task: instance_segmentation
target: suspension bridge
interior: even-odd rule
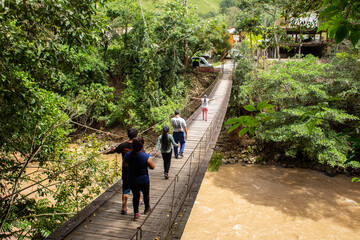
[[[224,120],[231,91],[233,65],[232,61],[228,61],[222,66],[222,70],[216,83],[209,97],[214,99],[209,105],[208,121],[203,121],[202,116],[201,108],[197,109],[187,120],[188,136],[185,146],[184,157],[176,159],[172,157],[169,177],[166,181],[163,176],[163,162],[160,154],[153,159],[156,167],[154,171],[149,171],[150,179],[150,204],[153,210],[149,215],[143,215],[137,222],[133,221],[132,199],[130,194],[128,202],[128,215],[121,215],[121,201],[122,197],[121,180],[116,183],[87,206],[52,233],[47,239],[51,240],[58,239],[94,239],[98,240],[123,239],[166,239],[170,229],[173,225],[184,202],[189,196],[192,186],[194,182],[201,182],[214,148]],[[140,206],[140,213],[144,211],[144,205]]]

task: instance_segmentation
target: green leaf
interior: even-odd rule
[[[354,159],[350,159],[352,158],[348,159],[344,162],[344,166],[345,165],[351,162],[358,162]]]
[[[328,27],[329,27],[327,23],[324,23],[322,24],[318,27],[317,32],[320,32],[328,29]]]
[[[335,35],[335,39],[336,43],[340,43],[341,42],[347,37],[348,37],[348,36],[350,32],[349,33],[348,25],[344,25],[340,26],[337,30]]]
[[[332,39],[334,39],[336,32],[338,28],[338,25],[333,23],[332,21],[331,24],[331,25],[328,29],[329,38]]]
[[[242,123],[239,123],[234,125],[228,130],[228,134],[229,133],[238,128],[241,124]]]
[[[341,0],[343,1],[339,1],[337,5],[339,7],[340,11],[344,9],[345,9],[348,4],[349,1],[347,1]]]
[[[354,46],[356,46],[358,44],[360,37],[360,31],[358,30],[353,30],[352,32],[351,30],[350,38]]]
[[[240,137],[245,134],[245,133],[249,131],[249,128],[244,128],[240,130],[238,136]]]
[[[333,16],[333,15],[338,13],[341,12],[342,9],[336,6],[332,6],[328,7],[321,12],[320,15],[322,17],[329,17]]]
[[[258,118],[262,118],[260,119],[268,118],[268,115],[265,113],[260,113],[255,116]]]
[[[308,128],[309,133],[311,133],[315,127],[316,125],[316,121],[313,120],[311,121],[310,122],[307,128]]]
[[[305,112],[302,116],[301,114],[300,122],[302,122],[308,118],[309,118],[310,115],[312,115],[312,113],[308,111],[309,112]]]
[[[256,111],[258,110],[253,106],[251,105],[246,105],[242,107],[244,108],[244,109],[251,112]]]
[[[247,116],[242,116],[242,124],[245,126],[252,126],[256,125],[254,126],[258,125],[259,121],[259,119],[258,121],[255,117]]]
[[[249,131],[253,136],[255,133],[256,128],[255,127],[251,127],[250,129],[249,127]]]
[[[316,123],[319,124],[321,124],[325,121],[322,119],[317,119]]]
[[[352,182],[360,182],[360,178],[357,177],[353,177],[355,178],[352,178]]]
[[[267,103],[269,102],[266,100],[264,101],[263,101],[257,104],[257,110],[261,110],[265,108],[271,108],[275,106],[272,105]]]
[[[230,118],[232,119],[228,119],[225,123],[225,125],[229,125],[237,123],[241,121],[239,118]]]
[[[256,110],[261,110],[266,107],[267,103],[268,105],[268,100],[266,100],[258,103],[256,108],[258,109]]]

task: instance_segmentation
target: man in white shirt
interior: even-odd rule
[[[183,157],[183,154],[185,146],[185,139],[187,139],[187,132],[186,121],[181,117],[180,116],[180,112],[179,110],[175,110],[175,115],[171,120],[171,124],[173,128],[173,136],[174,140],[177,144],[180,143],[180,149],[178,153],[178,147],[174,146],[174,150],[175,158],[177,159],[179,155]]]

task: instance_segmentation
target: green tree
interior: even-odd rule
[[[188,59],[198,52],[202,52],[214,48],[223,50],[231,45],[226,41],[225,27],[216,25],[214,21],[205,21],[192,14],[194,7],[190,5],[186,5],[181,1],[171,1],[162,6],[161,10],[155,14],[149,11],[144,11],[146,26],[140,12],[136,12],[134,7],[120,7],[124,11],[131,11],[133,17],[128,26],[125,45],[125,34],[119,34],[119,37],[110,37],[107,55],[111,61],[110,77],[118,79],[118,83],[124,91],[117,99],[118,104],[111,116],[109,123],[119,122],[125,125],[131,124],[148,125],[161,120],[173,112],[170,108],[181,107],[180,101],[185,95],[187,81],[181,75],[186,69],[184,62],[184,56],[188,55]],[[115,16],[107,24],[111,26],[120,21],[121,15],[111,14]],[[146,28],[147,35],[143,36]],[[142,101],[142,105],[136,104]],[[110,12],[115,13],[113,8]]]
[[[254,0],[242,0],[238,1],[237,5],[243,12],[239,14],[238,19],[238,24],[237,28],[239,32],[241,31],[250,32],[250,40],[252,35],[252,34],[259,35],[261,32],[261,27],[268,27],[271,25],[273,39],[276,45],[276,55],[280,61],[280,49],[282,34],[280,34],[280,26],[281,22],[278,21],[284,11],[286,1],[280,0],[262,1]]]
[[[39,239],[44,236],[34,222],[37,217],[26,217],[50,206],[43,201],[38,201],[26,194],[18,193],[19,189],[30,182],[35,180],[28,173],[30,164],[38,165],[40,169],[53,159],[60,159],[57,163],[61,165],[63,151],[68,145],[68,137],[72,130],[70,123],[72,119],[84,113],[85,109],[71,101],[71,97],[76,96],[80,91],[81,86],[88,86],[95,82],[104,83],[105,66],[96,58],[87,58],[92,54],[96,56],[91,45],[100,45],[103,22],[95,17],[96,10],[104,1],[25,1],[21,2],[11,0],[2,2],[0,13],[0,114],[1,183],[0,187],[1,195],[11,197],[1,199],[0,226],[3,238],[12,236],[17,238],[30,237]],[[52,174],[54,166],[42,174]],[[26,219],[21,222],[20,218]]]
[[[360,37],[360,12],[359,8],[360,4],[358,1],[354,0],[346,1],[348,0],[315,0],[311,1],[301,0],[298,0],[290,2],[286,5],[286,14],[292,17],[296,18],[301,17],[305,14],[311,12],[315,12],[319,14],[320,24],[319,30],[327,30],[329,34],[330,38],[335,39],[336,43],[340,43],[345,39],[349,38],[354,46],[358,44]]]
[[[251,50],[252,48],[254,53],[253,44],[253,38],[260,33],[260,24],[261,26],[260,19],[257,17],[253,17],[247,14],[248,15],[242,15],[241,18],[238,18],[238,23],[236,27],[237,31],[240,32],[247,32],[249,35]]]
[[[227,124],[233,124],[231,131],[241,126],[240,134],[247,132],[254,134],[259,139],[269,143],[280,143],[287,156],[293,158],[301,158],[306,162],[316,162],[333,166],[345,167],[349,166],[346,161],[351,150],[351,137],[356,135],[356,124],[359,119],[352,103],[344,104],[353,97],[344,94],[343,90],[351,92],[358,87],[353,82],[354,72],[350,71],[349,75],[338,68],[331,71],[328,70],[339,65],[335,62],[330,65],[319,63],[317,59],[311,56],[307,56],[300,61],[293,61],[275,64],[265,71],[259,71],[255,82],[252,70],[247,72],[237,88],[237,107],[242,106],[253,114],[242,112],[240,117],[229,120]],[[334,78],[334,72],[338,74],[345,74],[347,81],[352,85],[338,85],[345,80]],[[266,99],[271,99],[271,104],[276,112],[262,111],[267,103]],[[348,57],[342,59],[343,65],[345,61],[355,62]],[[359,166],[355,163],[350,163],[354,168]],[[344,127],[351,131],[343,131]],[[353,69],[358,69],[357,63]],[[335,98],[332,96],[340,96]]]
[[[0,13],[0,124],[1,173],[0,192],[4,197],[0,199],[1,237],[28,238],[40,239],[46,236],[63,221],[85,205],[90,199],[118,177],[118,173],[107,163],[94,157],[102,145],[95,139],[84,139],[82,143],[87,146],[81,149],[81,153],[77,153],[69,147],[70,138],[75,128],[72,124],[87,125],[101,121],[144,127],[168,117],[172,113],[174,108],[180,108],[184,103],[188,81],[181,75],[186,69],[182,61],[186,55],[185,42],[189,43],[189,54],[215,48],[223,50],[228,47],[227,37],[224,25],[217,26],[213,21],[207,23],[190,13],[193,8],[180,1],[171,1],[164,6],[164,11],[151,12],[142,10],[136,1],[128,0],[112,2],[104,12],[101,6],[105,1],[100,0],[82,1],[39,0],[22,2],[11,0],[2,3]],[[36,182],[40,176],[48,176],[47,180],[51,187],[45,183],[39,184],[35,194],[19,191],[22,186]],[[37,177],[28,173],[30,164],[37,166]],[[107,86],[109,79],[118,88],[113,97],[114,89]],[[44,200],[42,196],[55,201]],[[67,170],[63,174],[53,174]],[[35,195],[41,198],[36,200]]]
[[[220,4],[220,13],[225,14],[227,9],[232,7],[236,6],[236,1],[234,0],[223,0]]]
[[[344,0],[338,0],[334,1],[332,0],[328,0],[323,3],[324,10],[320,11],[320,18],[324,21],[318,30],[323,30],[327,29],[329,33],[330,38],[334,38],[337,44],[347,38],[350,38],[354,46],[358,44],[360,37],[360,2],[355,0],[346,1]]]
[[[225,9],[224,8],[224,13],[220,15],[217,16],[217,18],[221,20],[229,27],[235,27],[237,22],[236,18],[240,11],[239,7],[233,6]]]

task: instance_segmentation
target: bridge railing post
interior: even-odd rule
[[[206,142],[205,153],[208,148],[210,142],[211,134],[211,127],[208,132],[207,130],[206,138],[207,137],[206,139],[207,141],[206,140],[207,144]]]
[[[172,219],[174,210],[176,190],[176,184],[179,178],[179,176],[177,173],[175,176],[174,183],[173,181],[174,185],[172,198],[171,209],[169,219],[169,224],[168,228],[171,228]]]
[[[197,173],[199,171],[201,159],[202,145],[203,138],[201,138],[199,143],[200,147],[199,145],[199,151],[198,164]]]
[[[76,177],[75,182],[76,180],[75,185],[76,187],[75,192],[76,190],[75,195],[76,193],[75,197],[76,203],[76,207],[77,211],[75,212],[79,212],[79,207],[78,192],[78,182],[79,184],[78,176],[79,178],[78,174],[78,170],[76,167],[75,172],[75,179]]]
[[[189,172],[187,180],[188,180],[187,187],[187,193],[189,193],[190,189],[190,183],[191,173],[191,169],[192,161],[194,157],[194,154],[192,153],[190,158],[189,165]]]
[[[137,228],[136,236],[136,240],[140,240],[139,239],[141,240],[142,238],[142,228],[140,227]],[[139,236],[140,234],[140,238]]]

